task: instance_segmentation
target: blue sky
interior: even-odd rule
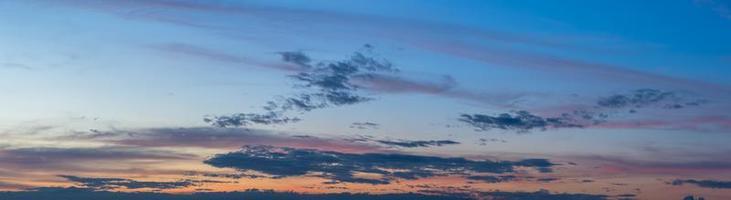
[[[169,128],[253,129],[276,135],[307,135],[329,141],[364,139],[369,145],[380,140],[409,141],[450,140],[461,144],[419,148],[386,148],[386,151],[425,155],[507,159],[542,157],[567,162],[587,162],[603,170],[589,170],[592,176],[607,178],[604,170],[654,178],[702,178],[731,169],[728,159],[731,124],[731,80],[726,76],[731,73],[731,1],[707,0],[661,2],[615,1],[355,1],[212,1],[168,0],[130,1],[0,1],[0,92],[5,94],[1,100],[0,131],[8,140],[0,142],[0,154],[26,148],[124,148],[131,144],[94,139],[70,141],[59,138],[107,132],[111,135]],[[312,80],[339,73],[328,67],[338,62],[356,66],[357,73],[343,75],[349,88],[333,88],[331,80]],[[319,98],[337,91],[369,100],[339,104],[337,99]],[[353,56],[362,54],[376,63],[390,63],[393,69],[369,69],[367,64],[358,65]],[[306,109],[290,102],[303,99],[309,94],[320,107]],[[227,146],[205,146],[205,152],[220,153],[234,150]],[[284,59],[285,55],[302,55],[311,61],[304,64]],[[728,190],[699,190],[705,194],[728,198]],[[200,146],[175,146],[164,151],[191,152]],[[268,113],[264,107],[270,101],[280,106],[295,106]],[[550,188],[575,193],[582,185]],[[5,177],[13,182],[40,186],[31,180],[12,179]],[[298,118],[298,122],[284,123],[270,121],[285,118]],[[571,170],[557,173],[564,178],[576,175]],[[669,187],[659,181],[647,190]],[[252,120],[256,117],[269,117],[266,122]],[[375,124],[358,128],[356,124],[368,122]],[[627,183],[647,181],[628,178]],[[699,171],[687,170],[690,166],[699,167]]]

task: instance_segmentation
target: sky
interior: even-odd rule
[[[731,191],[731,78],[731,2],[719,0],[641,1],[452,1],[442,0],[248,1],[140,0],[116,1],[66,0],[0,1],[0,127],[0,197],[23,199],[48,194],[129,195],[160,198],[224,198],[228,195],[290,195],[294,198],[368,199],[413,196],[408,198],[503,199],[545,198],[557,199],[730,199]],[[339,195],[348,192],[363,196]]]

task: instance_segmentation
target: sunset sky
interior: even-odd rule
[[[220,195],[224,192],[269,191],[300,195],[361,193],[367,198],[404,193],[419,198],[519,199],[532,197],[550,199],[682,199],[688,196],[731,200],[731,2],[723,0],[617,1],[399,0],[261,0],[241,1],[149,0],[0,0],[0,158],[0,198],[77,190],[87,192],[121,192],[113,195],[136,194]]]

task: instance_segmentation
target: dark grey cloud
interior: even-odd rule
[[[690,100],[676,92],[659,90],[657,89],[639,89],[623,94],[617,94],[606,97],[601,97],[597,102],[597,106],[605,108],[616,109],[621,109],[625,108],[636,109],[647,107],[659,107],[667,109],[679,109],[688,106],[697,106],[707,102],[700,99]]]
[[[311,68],[311,58],[302,52],[300,51],[289,51],[287,52],[278,52],[281,56],[282,61],[289,63],[292,63],[304,68]]]
[[[695,185],[699,187],[717,189],[731,189],[731,181],[706,180],[684,179],[676,179],[671,182],[672,185],[676,185],[691,184]]]
[[[341,182],[379,184],[387,184],[396,179],[414,179],[445,175],[472,173],[507,173],[514,172],[514,167],[531,167],[543,171],[551,168],[554,164],[544,159],[528,159],[517,161],[491,161],[487,160],[479,161],[456,157],[448,158],[402,154],[390,154],[374,153],[356,154],[306,149],[284,148],[276,148],[268,146],[246,146],[242,150],[214,156],[204,162],[214,167],[231,168],[243,171],[255,171],[268,174],[277,177],[302,176],[309,174],[322,174],[318,176],[330,179],[334,182]],[[356,173],[370,173],[382,175],[381,179],[369,179],[356,177]]]
[[[468,124],[480,131],[484,131],[492,129],[513,130],[520,133],[524,133],[533,130],[546,130],[552,128],[580,128],[596,126],[609,122],[614,115],[621,112],[636,113],[641,109],[645,108],[668,109],[682,109],[687,107],[703,105],[709,101],[698,98],[690,97],[686,94],[670,91],[666,91],[655,89],[637,89],[624,94],[617,94],[605,97],[601,97],[596,100],[592,106],[586,107],[581,106],[560,112],[557,116],[551,117],[538,116],[524,110],[513,111],[496,115],[474,114],[462,114],[458,120]]]
[[[353,193],[308,194],[291,192],[277,192],[269,190],[263,190],[251,189],[239,192],[201,192],[190,194],[175,194],[151,192],[120,192],[98,191],[86,188],[35,188],[34,190],[13,192],[0,192],[0,199],[7,200],[26,200],[30,199],[37,200],[88,200],[111,199],[138,200],[216,200],[249,199],[286,200],[290,200],[294,199],[301,200],[396,200],[409,199],[432,200],[462,200],[475,199],[463,194],[428,194],[406,193],[383,194]]]
[[[67,175],[58,175],[61,177],[73,182],[79,183],[83,187],[97,190],[101,190],[120,189],[124,188],[129,189],[166,189],[183,188],[196,185],[195,181],[191,180],[183,180],[171,182],[140,181],[133,180],[129,179],[117,178],[97,178],[83,177]]]
[[[560,180],[559,178],[551,177],[541,177],[539,178],[531,176],[523,176],[521,177],[513,175],[475,175],[466,177],[469,180],[479,181],[487,183],[496,183],[516,181],[523,181],[546,182],[550,182]],[[549,172],[552,170],[544,169],[539,169],[539,171]]]
[[[387,145],[392,146],[408,148],[425,147],[437,146],[452,145],[460,144],[461,143],[455,141],[449,140],[419,140],[415,141],[405,140],[376,140],[376,142]]]
[[[466,178],[470,180],[474,180],[481,181],[487,183],[493,183],[508,182],[516,179],[516,176],[512,175],[493,176],[487,175],[478,175],[474,176],[469,176]]]
[[[234,114],[227,116],[220,116],[208,117],[204,118],[204,122],[208,123],[216,127],[240,127],[255,124],[269,125],[274,124],[283,124],[287,123],[300,121],[300,119],[298,118],[282,116],[282,114],[273,112],[268,112],[264,114],[250,113],[240,113]]]
[[[295,117],[288,117],[293,111],[301,113],[323,108],[356,104],[372,100],[371,97],[364,96],[358,92],[361,87],[353,82],[353,78],[366,79],[377,73],[388,73],[398,71],[388,60],[376,58],[372,51],[372,46],[366,44],[363,49],[352,54],[350,58],[338,61],[322,61],[310,65],[311,60],[308,56],[300,52],[281,52],[282,61],[304,67],[297,73],[289,76],[297,83],[293,87],[299,89],[299,93],[293,95],[280,97],[268,102],[266,106],[261,107],[267,112],[263,114],[249,113],[242,113],[225,116],[211,116],[204,118],[205,122],[218,127],[239,127],[257,124],[264,125],[283,124],[300,121]]]
[[[515,192],[499,191],[492,191],[488,192],[482,191],[475,191],[474,189],[455,187],[456,186],[442,187],[435,187],[427,185],[420,185],[420,187],[425,189],[419,190],[419,192],[430,194],[468,194],[475,199],[514,200],[528,200],[549,199],[572,200],[599,200],[610,199],[611,196],[605,195],[587,194],[581,193],[554,193],[544,189],[534,192],[525,192],[519,191]],[[619,199],[617,198],[611,198],[612,199]]]
[[[692,195],[687,195],[689,196],[685,196],[682,200],[705,200],[705,198],[704,197],[700,197],[700,196],[696,198],[696,197]]]
[[[459,120],[468,124],[480,131],[485,131],[493,129],[512,130],[519,132],[527,132],[534,129],[545,130],[551,128],[579,128],[584,126],[574,123],[572,119],[565,117],[542,117],[534,115],[527,111],[515,111],[511,113],[504,113],[497,115],[471,114],[462,114],[459,119]]]
[[[192,171],[190,172],[186,172],[185,175],[190,176],[198,176],[205,177],[218,178],[239,179],[245,178],[248,179],[265,178],[266,176],[257,175],[253,174],[239,173],[224,173],[204,172],[196,172]]]
[[[573,200],[602,200],[607,199],[610,197],[605,195],[585,194],[577,193],[579,194],[571,193],[553,193],[547,190],[541,190],[534,192],[486,192],[481,194],[493,199],[510,200],[525,200],[548,199]]]

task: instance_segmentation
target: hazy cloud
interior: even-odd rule
[[[196,158],[194,155],[147,149],[119,147],[105,147],[103,148],[24,148],[0,150],[0,160],[4,160],[2,164],[9,164],[33,166],[42,166],[58,164],[70,164],[81,161],[106,160],[133,160],[137,159],[158,160],[178,160]]]
[[[86,132],[77,133],[59,139],[84,140],[90,140],[131,147],[197,147],[227,149],[237,149],[245,145],[263,145],[282,146],[317,149],[324,149],[351,152],[377,151],[383,148],[373,145],[352,142],[346,139],[330,138],[323,138],[312,136],[301,136],[278,133],[266,130],[237,128],[195,127],[189,127],[185,128],[156,128]]]

